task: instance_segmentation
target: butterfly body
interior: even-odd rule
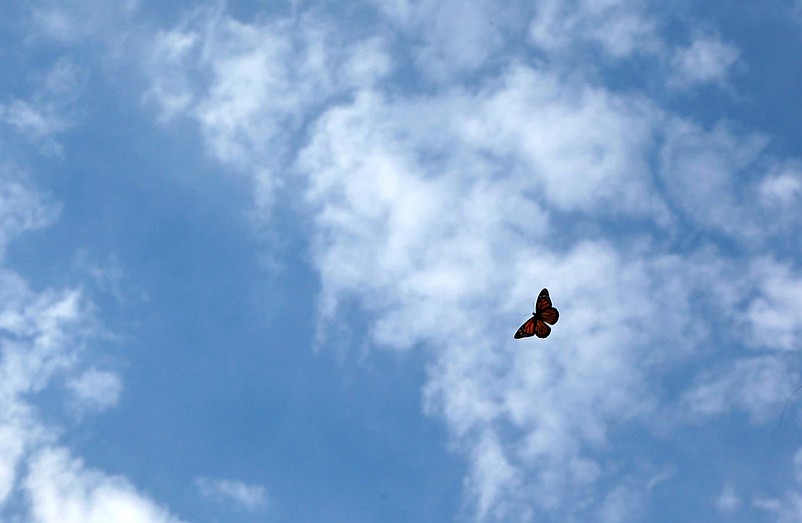
[[[539,294],[532,317],[522,324],[513,337],[517,339],[534,336],[541,338],[547,338],[551,332],[551,325],[556,324],[559,318],[559,311],[553,306],[547,289],[544,288]]]

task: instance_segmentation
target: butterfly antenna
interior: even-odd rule
[[[783,419],[784,413],[790,401],[795,394],[800,390],[802,390],[802,385],[800,385],[787,399],[784,406],[779,420],[777,425],[774,430],[769,434],[772,435],[777,432],[781,424]]]

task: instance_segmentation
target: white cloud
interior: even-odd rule
[[[286,167],[289,144],[309,116],[334,96],[345,94],[356,85],[372,84],[388,73],[389,65],[380,40],[372,39],[351,45],[341,41],[328,21],[309,14],[303,15],[300,20],[286,19],[273,20],[260,25],[240,22],[231,17],[219,6],[195,10],[176,28],[159,34],[151,51],[148,66],[154,83],[145,98],[158,104],[164,120],[180,115],[196,119],[212,156],[237,171],[251,174],[257,204],[265,211],[272,203],[276,187],[282,184],[282,169]]]
[[[606,495],[599,513],[599,521],[603,523],[621,523],[639,520],[639,513],[642,509],[644,501],[638,492],[623,486],[616,488]]]
[[[783,210],[799,199],[802,194],[802,170],[797,168],[784,169],[765,178],[761,183],[759,187],[759,196],[763,204],[775,211],[778,204]]]
[[[738,62],[740,53],[737,47],[715,35],[702,33],[694,21],[681,16],[668,22],[652,3],[642,0],[576,0],[568,2],[559,0],[546,0],[538,2],[529,26],[530,42],[549,58],[554,69],[570,70],[572,74],[586,75],[627,59],[648,58],[648,64],[639,66],[645,78],[654,73],[648,69],[654,67],[660,76],[659,82],[675,89],[686,89],[704,84],[711,84],[727,88],[730,74]],[[682,46],[672,42],[667,27],[671,22],[692,34],[690,44]]]
[[[739,509],[742,503],[741,499],[737,494],[734,486],[728,482],[724,486],[721,492],[715,501],[716,508],[721,512],[725,514],[730,515]]]
[[[469,488],[477,515],[493,520],[529,513],[533,507],[550,510],[593,497],[594,487],[606,474],[596,458],[616,426],[649,418],[657,400],[645,374],[666,362],[683,360],[698,342],[705,329],[692,323],[690,292],[710,286],[706,276],[681,259],[638,248],[622,251],[604,241],[579,241],[557,253],[548,241],[557,229],[546,206],[581,212],[608,212],[616,201],[620,212],[667,222],[667,212],[648,183],[637,184],[641,170],[598,167],[609,179],[588,191],[596,180],[583,169],[565,169],[548,187],[540,173],[562,166],[562,154],[572,158],[585,147],[621,157],[610,165],[638,162],[642,147],[630,146],[616,133],[596,133],[596,125],[572,128],[572,123],[597,114],[602,121],[616,121],[619,106],[597,93],[563,105],[551,78],[517,70],[500,94],[464,101],[460,95],[391,105],[375,93],[362,93],[352,105],[336,107],[319,120],[298,165],[311,179],[309,197],[316,214],[316,262],[322,274],[324,322],[334,313],[338,302],[354,296],[374,317],[372,336],[377,343],[403,349],[422,344],[433,352],[425,394],[427,412],[443,416],[470,462]],[[506,318],[515,313],[511,305],[528,303],[538,282],[548,282],[557,306],[572,311],[560,319],[545,351],[514,347]],[[496,153],[491,137],[498,139],[498,158],[515,153],[523,165],[537,165],[540,171],[483,161],[474,148]],[[519,102],[519,93],[538,93],[538,87],[549,93],[540,104]],[[478,121],[498,120],[480,133],[461,122],[479,113]],[[623,500],[638,500],[622,494],[605,502],[612,521]],[[430,122],[448,121],[457,136],[469,135],[472,140],[454,139],[441,125],[436,136]],[[616,302],[614,313],[600,315],[598,303]],[[546,122],[525,112],[530,105],[550,118]],[[552,137],[564,122],[571,138]],[[570,146],[543,148],[540,138]],[[518,124],[527,120],[542,124],[542,133],[534,123],[520,131]],[[683,343],[677,346],[676,332],[688,333]],[[531,147],[517,146],[518,139],[530,139]]]
[[[88,409],[93,410],[102,410],[116,405],[118,401],[122,386],[121,380],[119,376],[110,372],[91,369],[68,382],[67,386],[73,394],[80,410]]]
[[[478,444],[474,447],[469,476],[466,479],[466,487],[475,500],[475,517],[480,520],[487,519],[528,521],[531,517],[531,511],[524,499],[524,492],[522,478],[519,470],[510,462],[498,440],[497,435],[491,432],[487,432],[480,437]]]
[[[412,58],[418,66],[433,78],[442,81],[451,79],[456,75],[473,72],[489,64],[501,62],[505,57],[504,46],[511,36],[518,36],[525,30],[528,8],[525,2],[508,2],[500,3],[489,0],[476,0],[472,2],[462,2],[458,0],[402,0],[388,1],[374,0],[378,8],[386,15],[387,19],[401,30],[403,34],[412,40],[415,51]]]
[[[704,421],[731,408],[745,410],[756,423],[764,423],[796,374],[777,354],[757,355],[741,352],[752,340],[738,340],[725,365],[702,372],[690,391],[665,391],[660,385],[665,373],[697,361],[693,355],[720,350],[731,339],[714,332],[708,322],[739,319],[747,330],[773,329],[779,344],[797,339],[792,300],[759,277],[759,262],[729,259],[710,245],[690,253],[674,247],[690,229],[727,235],[758,249],[762,215],[750,199],[766,171],[754,167],[765,155],[767,138],[720,123],[709,129],[661,109],[657,103],[632,93],[625,96],[540,64],[531,67],[509,60],[500,73],[476,85],[443,85],[422,95],[382,91],[382,77],[393,67],[377,40],[327,47],[329,26],[314,20],[293,35],[288,21],[245,25],[215,10],[199,12],[162,37],[154,59],[156,74],[151,95],[169,115],[187,115],[197,121],[213,156],[252,178],[258,202],[265,202],[289,172],[303,177],[313,230],[314,262],[321,275],[321,323],[329,324],[343,302],[356,303],[370,315],[369,339],[379,346],[405,350],[421,348],[428,356],[425,412],[444,418],[456,448],[468,459],[467,504],[475,517],[486,520],[527,519],[577,506],[575,514],[621,520],[644,505],[646,495],[612,472],[628,459],[608,454],[614,435],[633,427],[645,430],[687,423],[685,412],[669,412],[678,399]],[[615,60],[643,53],[671,57],[642,2],[541,2],[529,30],[536,48],[560,54],[590,43]],[[424,20],[432,8],[449,14],[452,7],[400,1],[385,4],[391,19],[412,34],[433,26],[416,61],[426,77],[453,55],[455,67],[438,78],[449,80],[495,59],[477,47],[443,36],[450,24]],[[511,321],[545,284],[563,314],[548,341],[513,342]],[[726,49],[707,40],[676,55],[683,74],[695,81],[717,81],[726,74]],[[368,49],[364,76],[347,82],[336,74],[361,49]],[[766,309],[777,316],[768,326],[756,318]],[[626,231],[611,238],[600,223]],[[786,281],[796,281],[789,268]]]
[[[12,98],[5,102],[0,101],[0,135],[9,143],[20,139],[38,146],[40,153],[58,156],[62,154],[62,147],[58,139],[72,124],[75,103],[82,91],[82,75],[80,69],[67,59],[59,59],[44,72],[38,72],[38,84],[32,89],[32,93],[25,99]]]
[[[734,45],[724,42],[720,38],[711,36],[699,36],[693,40],[688,47],[674,49],[671,64],[674,69],[674,73],[671,78],[672,83],[682,87],[686,87],[706,83],[712,83],[722,85],[726,84],[731,70],[738,60],[739,56],[739,51]]]
[[[660,223],[668,218],[663,202],[654,196],[646,153],[654,140],[654,125],[661,119],[658,111],[639,100],[632,104],[604,90],[580,84],[565,83],[556,76],[543,71],[522,67],[514,67],[500,79],[502,85],[482,93],[475,99],[464,100],[464,106],[452,112],[463,115],[453,127],[456,134],[476,150],[459,151],[465,154],[487,151],[499,159],[515,158],[502,167],[514,170],[521,191],[530,195],[544,196],[557,210],[654,215]]]
[[[703,230],[720,232],[742,240],[759,241],[767,224],[762,222],[753,205],[753,195],[750,185],[738,182],[751,170],[756,170],[755,163],[762,155],[767,143],[767,138],[758,134],[739,134],[721,122],[709,132],[686,120],[673,118],[666,121],[663,131],[663,142],[659,152],[660,158],[659,173],[667,195],[674,206]]]
[[[61,41],[67,41],[74,37],[76,33],[75,22],[65,11],[58,9],[50,9],[48,10],[38,10],[34,12],[34,21],[41,31],[50,38]]]
[[[197,478],[196,484],[202,495],[208,498],[233,504],[236,506],[249,510],[256,510],[266,507],[268,503],[268,498],[266,490],[263,486],[250,484],[235,480],[202,478]]]
[[[747,315],[752,331],[752,344],[758,347],[764,347],[778,350],[795,351],[802,351],[802,277],[789,263],[780,263],[772,259],[764,257],[754,261],[751,270],[753,279],[758,285],[748,306]]]
[[[123,477],[109,476],[95,470],[87,469],[81,461],[71,456],[67,450],[59,447],[47,447],[38,451],[31,457],[28,472],[24,481],[24,489],[30,503],[32,519],[38,523],[102,523],[115,522],[138,523],[167,523],[180,521],[132,487]]]
[[[783,403],[800,378],[799,373],[791,369],[785,361],[774,356],[761,356],[757,357],[737,359],[732,365],[725,365],[713,372],[709,372],[700,377],[697,384],[686,394],[687,404],[692,412],[706,416],[724,413],[733,408],[738,408],[747,412],[755,423],[765,423],[775,418],[777,406]]]
[[[660,472],[656,473],[651,476],[646,484],[646,490],[651,491],[660,485],[672,478],[676,474],[676,470],[672,467],[666,467]]]
[[[652,53],[660,49],[662,45],[656,32],[656,22],[649,16],[647,3],[640,0],[579,0],[572,2],[565,2],[558,0],[547,0],[538,3],[535,15],[532,20],[529,32],[532,43],[550,53],[563,53],[575,49],[580,46],[590,44],[597,46],[610,58],[624,58],[635,53]]]
[[[111,4],[98,0],[74,0],[67,2],[55,0],[46,0],[37,2],[30,11],[33,38],[53,41],[60,44],[75,44],[85,40],[93,40],[104,37],[122,39],[121,21],[128,20],[137,10],[141,0],[125,0]]]
[[[14,509],[15,517],[43,523],[59,521],[89,522],[124,521],[158,522],[177,521],[120,478],[110,478],[98,472],[88,471],[64,449],[54,447],[61,427],[44,424],[42,413],[54,406],[40,403],[38,393],[55,387],[63,381],[74,394],[82,408],[100,408],[112,405],[120,391],[119,377],[100,371],[90,371],[81,375],[75,374],[84,358],[82,353],[87,340],[97,334],[97,326],[89,300],[77,289],[33,291],[20,275],[3,266],[0,270],[0,508],[5,508],[13,493],[23,493],[28,501],[25,512]],[[20,220],[14,217],[15,212],[24,216],[31,211],[21,204],[8,210],[9,218],[0,223],[13,229]]]
[[[799,448],[794,454],[792,459],[792,463],[794,468],[794,475],[797,482],[798,483],[802,484],[802,448]]]
[[[8,243],[27,231],[47,225],[55,219],[57,209],[46,203],[44,198],[27,184],[22,177],[12,173],[12,168],[6,167],[0,174],[0,508],[8,500],[15,486],[22,461],[29,450],[49,437],[49,431],[38,422],[36,410],[29,400],[34,393],[42,389],[54,374],[70,365],[73,351],[79,350],[79,346],[70,347],[78,340],[77,334],[84,328],[80,294],[75,291],[34,293],[22,277],[7,267],[4,254]]]
[[[763,140],[716,128],[710,133],[639,103],[633,107],[601,90],[572,91],[549,74],[517,68],[491,89],[470,98],[458,90],[437,97],[389,102],[376,92],[359,93],[352,104],[338,106],[321,116],[298,163],[310,180],[309,200],[316,214],[315,260],[321,272],[323,322],[336,315],[337,303],[354,298],[373,316],[371,335],[377,344],[405,349],[422,345],[433,352],[425,394],[427,412],[442,416],[470,462],[468,487],[478,517],[492,520],[579,503],[604,511],[612,520],[643,501],[630,491],[600,498],[594,489],[609,478],[599,463],[610,432],[627,423],[649,424],[661,398],[651,384],[665,366],[681,365],[710,335],[704,317],[735,317],[750,295],[754,275],[708,251],[684,258],[645,245],[634,247],[572,237],[569,246],[554,247],[550,240],[564,229],[552,216],[558,212],[647,219],[659,230],[677,227],[663,197],[706,226],[748,238],[751,230],[739,231],[727,217],[745,209],[731,179],[732,173],[746,168],[762,151]],[[726,370],[691,393],[693,409],[706,416],[734,407],[747,411],[756,422],[765,423],[795,375],[778,359],[768,357],[734,362],[733,377]],[[552,350],[519,350],[501,329],[513,303],[527,303],[539,282],[548,282],[557,305],[567,310],[548,342]],[[661,150],[664,193],[650,180],[647,156]],[[674,123],[661,144],[648,133],[669,120]],[[689,190],[697,190],[698,210],[687,204]],[[600,304],[615,302],[615,310],[600,315]],[[641,128],[630,135],[616,129]],[[682,424],[682,415],[666,421]]]
[[[70,457],[68,451],[53,446],[60,428],[44,424],[40,411],[50,407],[39,404],[37,393],[54,386],[56,381],[65,380],[84,408],[109,406],[119,392],[119,377],[95,370],[76,377],[74,370],[81,359],[85,340],[96,332],[90,306],[78,290],[32,292],[20,276],[4,268],[0,273],[0,411],[0,507],[4,506],[14,490],[25,493],[30,520],[44,523],[52,521],[83,522],[129,521],[154,522],[176,521],[120,478],[110,478],[98,472],[86,470],[79,460]]]
[[[783,499],[771,498],[758,498],[754,500],[753,505],[757,508],[773,514],[775,523],[796,523],[802,519],[802,495],[795,492],[788,492]]]
[[[13,175],[9,168],[0,167],[0,210],[0,253],[0,260],[4,259],[7,246],[12,240],[27,231],[36,229],[47,225],[53,222],[59,214],[59,208],[47,201],[46,197],[30,188],[21,177]]]
[[[44,114],[38,109],[25,102],[19,101],[14,101],[3,108],[5,123],[11,126],[17,132],[35,139],[41,139],[46,138],[63,130],[65,125],[56,117]]]
[[[177,521],[119,478],[112,478],[87,470],[65,450],[55,447],[63,427],[47,424],[44,419],[53,419],[54,402],[43,400],[42,393],[70,383],[83,405],[108,405],[119,387],[119,380],[103,373],[76,376],[77,369],[86,367],[84,348],[100,331],[92,302],[80,288],[34,290],[20,273],[13,270],[4,254],[9,243],[29,231],[49,225],[58,217],[58,207],[32,186],[5,157],[0,174],[0,510],[9,521],[60,522],[123,521],[160,522]],[[31,133],[36,140],[47,140],[58,131],[36,115],[33,106],[15,102],[2,108],[2,120],[13,133]],[[47,87],[33,99],[47,107],[55,100],[69,100],[72,90],[67,80],[70,76],[62,64],[51,69],[43,80]]]
[[[794,454],[791,461],[795,478],[797,483],[796,488],[789,488],[780,497],[760,496],[753,498],[753,506],[757,508],[773,514],[774,518],[773,521],[777,523],[793,523],[802,520],[802,493],[799,492],[802,487],[802,449],[798,449]]]
[[[17,485],[17,478],[23,463],[23,459],[30,447],[44,440],[48,437],[47,431],[37,424],[32,408],[20,400],[6,397],[2,401],[3,415],[0,419],[0,507],[4,506]]]
[[[13,134],[40,145],[42,152],[52,155],[62,155],[62,146],[55,140],[55,136],[62,133],[67,126],[63,119],[53,108],[41,104],[35,105],[29,102],[18,100],[14,100],[5,104],[0,104],[0,122],[9,128]]]

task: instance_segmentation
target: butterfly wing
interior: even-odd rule
[[[534,315],[521,325],[519,329],[515,332],[514,338],[517,339],[534,336],[536,328],[535,330],[536,319]]]
[[[548,337],[551,332],[551,328],[543,321],[537,318],[534,324],[534,329],[536,336],[540,338],[544,338]]]
[[[552,302],[550,298],[548,290],[545,287],[540,293],[537,299],[536,303],[535,312],[538,313],[552,306]]]
[[[515,334],[514,337],[518,339],[535,335],[540,338],[545,338],[549,336],[551,332],[551,328],[549,324],[553,325],[559,320],[559,312],[552,304],[548,290],[544,288],[540,293],[537,299],[533,316],[522,325]]]
[[[545,322],[552,325],[558,321],[559,317],[559,313],[557,309],[553,307],[549,307],[536,314],[540,319]]]
[[[539,295],[537,300],[535,313],[538,318],[549,324],[555,324],[559,318],[559,313],[557,309],[552,306],[552,302],[550,298],[548,290],[544,288]]]

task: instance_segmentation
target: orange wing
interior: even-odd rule
[[[535,310],[536,313],[539,313],[544,310],[552,306],[552,302],[550,298],[548,290],[545,287],[540,293],[537,299]]]
[[[534,326],[535,334],[540,338],[544,338],[548,337],[551,332],[551,328],[544,322],[539,319],[535,321],[535,328]]]
[[[552,325],[558,321],[559,317],[559,313],[557,309],[553,307],[549,307],[537,313],[537,317],[541,319],[545,322]]]
[[[533,336],[535,333],[536,327],[535,329],[536,319],[534,315],[522,324],[513,337],[516,339]]]

